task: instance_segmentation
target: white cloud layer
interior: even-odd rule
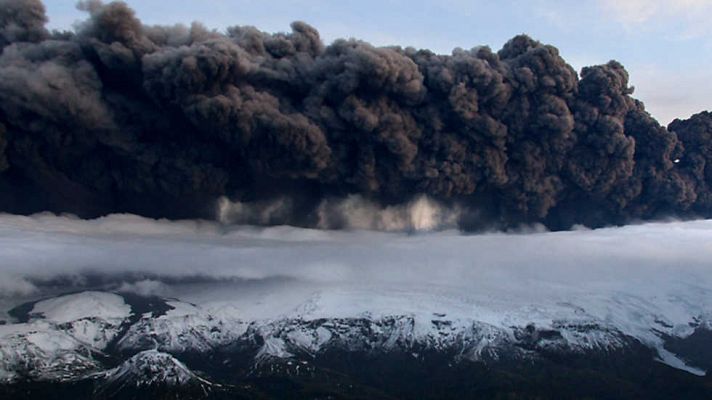
[[[70,278],[81,284],[85,276],[93,274],[118,276],[137,273],[153,280],[133,283],[125,288],[141,293],[165,292],[160,279],[177,280],[194,277],[252,280],[287,279],[321,285],[351,283],[427,284],[475,288],[485,286],[509,291],[522,285],[559,285],[589,289],[599,284],[629,288],[632,281],[636,291],[662,290],[681,282],[712,292],[712,221],[656,223],[615,228],[550,233],[465,235],[452,231],[410,234],[363,231],[327,231],[282,227],[264,228],[229,226],[203,221],[156,221],[129,215],[116,215],[89,221],[43,214],[29,217],[0,215],[0,294],[31,293],[31,282],[46,282],[59,277]]]

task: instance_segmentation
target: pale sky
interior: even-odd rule
[[[582,66],[603,63],[613,58],[623,63],[631,74],[631,83],[636,87],[635,96],[644,101],[649,111],[665,126],[676,117],[687,118],[692,114],[712,107],[712,25],[708,22],[712,16],[712,0],[590,0],[586,1],[550,0],[377,0],[340,1],[323,0],[126,0],[144,23],[161,25],[199,21],[208,27],[221,30],[233,25],[252,25],[266,32],[289,31],[290,21],[301,20],[317,27],[326,43],[342,37],[354,37],[379,45],[397,45],[431,49],[439,53],[450,53],[454,47],[469,48],[480,45],[488,45],[496,51],[510,38],[517,34],[526,33],[538,40],[558,47],[565,59],[579,71]],[[52,29],[69,29],[85,16],[75,8],[76,0],[44,0]]]

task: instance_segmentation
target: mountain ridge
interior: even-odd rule
[[[28,315],[27,321],[0,325],[2,386],[7,390],[34,382],[65,387],[84,387],[98,398],[125,398],[147,393],[187,393],[183,398],[218,398],[223,395],[244,395],[242,386],[233,384],[244,380],[310,382],[320,377],[330,382],[352,382],[344,385],[356,385],[364,379],[370,382],[375,377],[350,369],[373,364],[390,371],[393,363],[407,362],[411,369],[478,369],[511,371],[545,364],[547,369],[567,368],[570,363],[583,372],[630,358],[650,369],[680,376],[697,376],[701,385],[708,385],[709,379],[694,352],[703,345],[692,346],[686,338],[704,338],[712,324],[702,318],[690,322],[696,327],[689,334],[669,324],[669,333],[659,335],[663,345],[657,348],[614,327],[594,320],[555,320],[548,326],[531,323],[511,326],[509,331],[485,322],[451,317],[444,313],[431,313],[426,321],[419,315],[378,315],[364,311],[359,317],[319,317],[319,295],[312,296],[304,303],[296,306],[293,316],[263,320],[240,320],[221,307],[216,311],[176,299],[99,291],[86,291],[45,299],[30,306],[20,306]],[[94,306],[68,310],[66,304],[84,301]],[[668,371],[668,365],[678,369],[683,375]],[[342,360],[357,360],[351,365]]]

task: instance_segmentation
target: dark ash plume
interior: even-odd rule
[[[124,3],[89,1],[79,4],[90,16],[73,32],[47,32],[43,5],[37,0],[0,0],[0,211],[19,213],[43,211],[70,212],[86,218],[119,211],[168,218],[214,217],[216,200],[223,195],[240,204],[267,204],[288,200],[290,207],[276,222],[320,227],[324,206],[356,194],[377,209],[411,202],[422,194],[458,210],[461,228],[503,227],[540,222],[553,229],[566,229],[575,224],[597,226],[665,216],[712,215],[711,187],[712,119],[707,113],[662,128],[633,97],[626,70],[618,62],[584,68],[579,76],[561,57],[557,49],[523,35],[513,38],[497,53],[484,46],[440,56],[427,50],[393,47],[379,48],[357,40],[338,40],[325,47],[315,29],[303,22],[293,22],[290,33],[267,34],[252,27],[232,27],[222,34],[195,23],[190,26],[145,26]]]
[[[47,38],[48,34],[44,26],[47,21],[44,5],[38,0],[0,0],[0,33],[0,48],[5,46],[14,42],[37,42]]]

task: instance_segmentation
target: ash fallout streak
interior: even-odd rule
[[[144,26],[124,3],[80,2],[89,17],[73,32],[48,32],[43,4],[36,0],[0,0],[0,211],[15,213],[68,212],[87,218],[117,212],[172,218],[214,217],[216,202],[222,195],[246,205],[288,200],[290,207],[277,218],[260,222],[317,226],[323,204],[356,195],[371,204],[386,206],[405,204],[422,195],[459,210],[459,227],[472,229],[542,223],[551,229],[567,229],[576,224],[598,226],[671,216],[712,216],[712,115],[705,112],[663,128],[632,95],[626,70],[617,62],[583,68],[580,75],[560,57],[557,49],[522,35],[513,38],[497,53],[486,47],[454,50],[451,55],[400,47],[379,48],[358,40],[338,40],[325,47],[315,29],[301,21],[292,24],[290,33],[268,34],[248,26],[235,26],[220,34],[197,23],[187,26]],[[328,228],[341,226],[339,218],[329,218]]]

